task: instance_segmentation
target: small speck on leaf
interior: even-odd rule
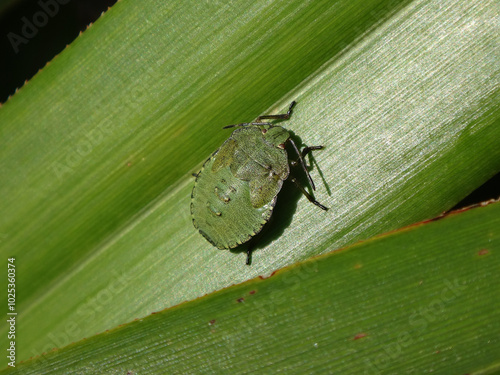
[[[358,333],[353,339],[353,340],[357,340],[365,337],[368,335],[365,333]]]
[[[489,250],[487,249],[480,249],[482,250],[478,251],[478,255],[480,256],[489,254]]]

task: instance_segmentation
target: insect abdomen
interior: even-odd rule
[[[270,216],[276,199],[261,207],[255,209],[250,202],[250,192],[249,183],[235,177],[231,172],[229,167],[224,167],[213,174],[212,169],[213,157],[205,163],[202,172],[198,176],[192,195],[191,211],[194,224],[201,234],[215,246],[221,249],[233,248],[247,241],[261,230],[262,226],[266,223]]]

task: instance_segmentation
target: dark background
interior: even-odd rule
[[[60,4],[55,0],[30,0],[0,1],[0,103],[4,102],[19,88],[23,86],[25,81],[30,79],[52,59],[77,37],[80,31],[84,31],[88,25],[98,19],[100,15],[116,2],[116,0],[72,0],[65,4]],[[10,31],[22,37],[23,17],[31,21],[36,13],[42,10],[39,1],[46,3],[57,3],[59,8],[43,27],[39,27],[35,35],[25,44],[19,44],[17,54],[8,38]],[[456,205],[455,209],[478,203],[490,199],[500,197],[500,174],[499,173]]]
[[[84,31],[88,25],[98,19],[100,15],[116,2],[116,0],[64,0],[67,4],[59,4],[57,0],[28,0],[0,1],[0,103],[4,103],[16,90],[24,85],[25,80],[29,80],[33,76],[77,37],[80,31]],[[44,10],[38,3],[39,1],[43,3],[57,3],[59,8],[55,15],[49,16],[45,26],[38,28],[38,32],[25,44],[19,44],[17,54],[8,38],[8,34],[12,32],[22,37],[23,16],[32,21],[35,14]],[[13,4],[9,6],[1,5],[6,3]]]

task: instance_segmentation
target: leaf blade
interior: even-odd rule
[[[80,373],[141,371],[147,374],[171,372],[202,373],[211,372],[229,373],[255,371],[301,373],[305,371],[353,373],[425,371],[464,373],[497,368],[498,337],[499,329],[498,274],[500,242],[500,202],[448,216],[439,220],[410,227],[288,267],[267,278],[257,278],[171,308],[27,362],[11,373],[36,374],[76,372]]]
[[[284,266],[290,263],[441,213],[500,169],[498,149],[499,71],[491,57],[497,50],[495,25],[488,22],[497,10],[493,1],[483,1],[478,5],[461,2],[400,2],[395,9],[383,1],[366,4],[346,2],[326,10],[316,3],[273,3],[271,13],[264,2],[232,9],[232,22],[224,29],[227,17],[213,4],[220,17],[206,20],[204,8],[186,10],[183,3],[159,3],[145,9],[146,24],[136,18],[136,2],[119,3],[12,98],[1,109],[1,195],[9,198],[1,206],[0,232],[7,236],[2,242],[2,254],[18,256],[21,322],[19,328],[20,340],[29,344],[19,349],[20,359],[60,346],[161,309]],[[190,173],[228,136],[219,127],[285,109],[292,99],[300,101],[288,126],[308,144],[321,144],[328,139],[327,148],[315,154],[317,163],[313,178],[325,177],[318,187],[317,199],[332,208],[327,217],[292,192],[283,194],[284,203],[274,219],[284,224],[274,228],[255,254],[253,268],[244,267],[244,256],[214,251],[191,227],[189,215]],[[112,293],[113,286],[124,277],[128,288]],[[431,101],[433,89],[439,90],[439,100]],[[214,28],[209,44],[201,41]],[[297,34],[295,24],[309,27]],[[382,12],[376,19],[369,13],[375,9]]]

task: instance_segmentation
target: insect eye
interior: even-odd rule
[[[285,143],[282,143],[278,145],[278,148],[283,149],[285,149]]]
[[[262,128],[261,132],[263,133],[261,134],[266,134],[267,133],[267,129],[263,128]]]

